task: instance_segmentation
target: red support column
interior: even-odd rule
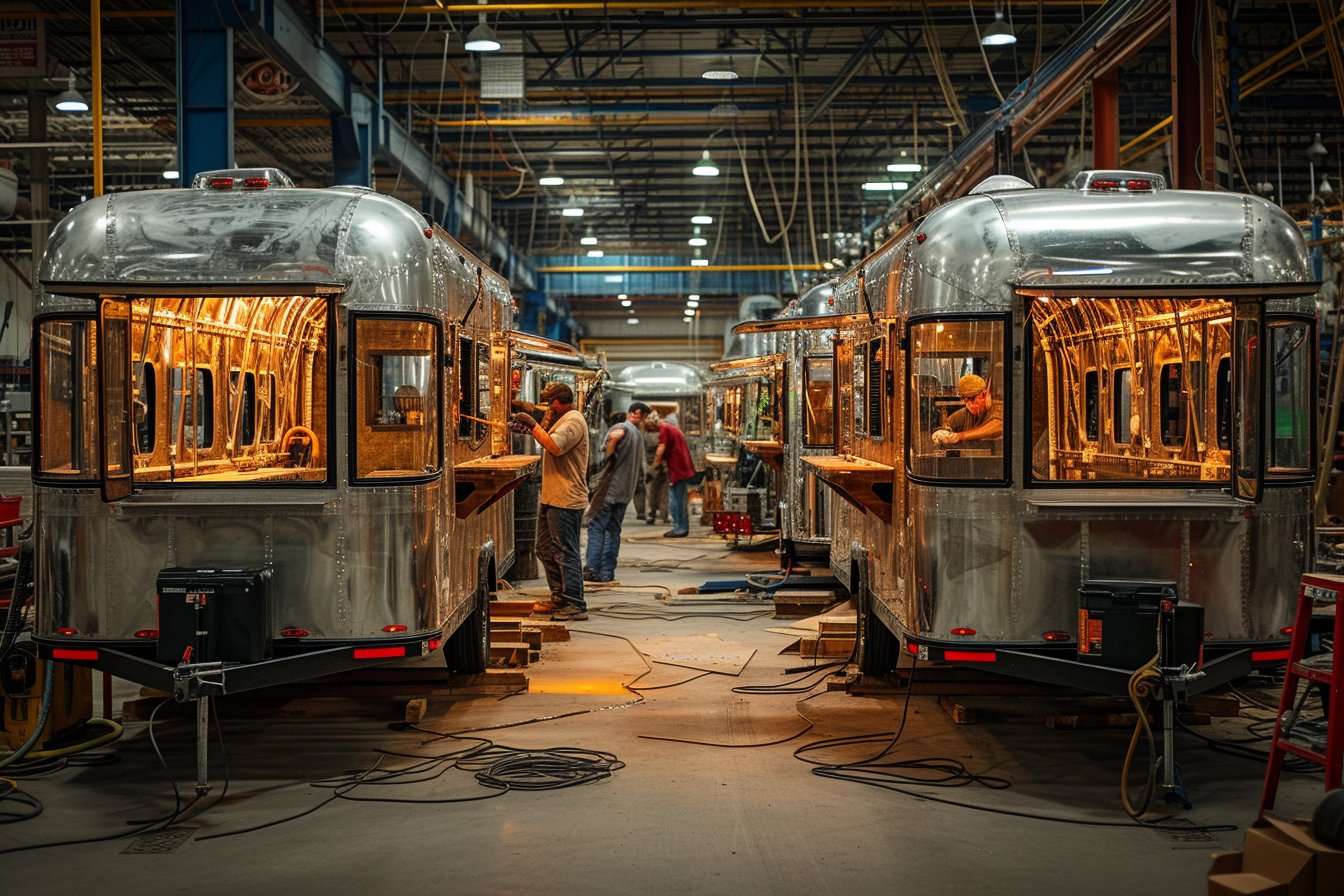
[[[1094,77],[1092,85],[1093,135],[1093,169],[1115,169],[1120,167],[1119,154],[1118,69],[1113,68]]]
[[[1212,26],[1209,18],[1211,3],[1173,3],[1171,15],[1172,129],[1172,186],[1183,189],[1210,189],[1216,186],[1214,130],[1214,56]]]

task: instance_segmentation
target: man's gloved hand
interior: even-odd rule
[[[512,424],[518,432],[531,432],[533,428],[537,425],[537,420],[530,414],[523,411],[519,411],[512,416]]]
[[[944,429],[937,429],[930,435],[935,445],[941,448],[956,442],[956,434],[950,430]]]

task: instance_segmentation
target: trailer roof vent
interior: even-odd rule
[[[1148,172],[1117,170],[1096,170],[1080,172],[1072,178],[1068,185],[1069,188],[1083,192],[1100,193],[1153,193],[1166,189],[1166,181],[1162,175]]]
[[[277,188],[293,188],[294,184],[290,178],[280,170],[273,168],[246,168],[244,169],[226,169],[202,172],[195,175],[192,181],[191,189],[220,191],[243,190],[263,190]]]

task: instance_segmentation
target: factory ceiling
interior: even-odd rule
[[[817,266],[852,263],[914,212],[910,198],[940,160],[951,158],[1016,94],[1046,90],[1053,105],[1005,161],[1015,175],[1052,185],[1090,162],[1093,132],[1088,73],[1057,68],[1053,84],[1037,81],[1107,14],[1104,49],[1120,64],[1116,93],[1120,164],[1162,172],[1170,165],[1173,57],[1165,3],[1085,0],[962,0],[740,3],[369,3],[320,0],[230,0],[246,24],[232,30],[234,153],[239,166],[276,166],[302,186],[327,186],[333,178],[332,103],[320,88],[321,72],[276,63],[274,23],[283,18],[317,51],[344,62],[352,89],[375,102],[391,129],[404,133],[520,258],[584,257],[595,244],[607,257],[700,256],[712,264]],[[1338,4],[1320,0],[1193,2],[1213,45],[1218,187],[1269,195],[1305,218],[1322,180],[1344,183]],[[52,102],[71,86],[88,97],[93,69],[91,3],[82,0],[0,6],[0,63],[16,61],[4,44],[35,17],[41,24],[42,53],[28,75],[0,66],[0,164],[9,163],[19,178],[19,209],[0,231],[0,255],[12,264],[31,250],[35,232],[95,192],[94,116],[56,112]],[[100,19],[103,191],[178,186],[163,173],[178,166],[179,80],[172,0],[102,0]],[[425,176],[395,151],[376,154],[371,185],[424,208]],[[499,35],[500,52],[467,52],[463,41],[483,22]],[[1017,38],[1010,46],[981,45],[998,12]],[[874,191],[864,183],[911,183],[912,190]],[[719,170],[715,177],[691,173],[708,156]],[[893,163],[920,164],[920,173],[890,173]],[[485,244],[479,228],[463,227],[465,241]],[[1129,45],[1124,37],[1144,29],[1141,44]],[[563,185],[542,185],[546,175],[564,178]],[[480,253],[499,263],[498,245]],[[582,217],[561,214],[572,201]]]

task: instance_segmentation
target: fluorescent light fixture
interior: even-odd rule
[[[68,87],[57,96],[53,105],[59,111],[69,113],[81,113],[89,111],[89,104],[76,89],[74,71],[70,70],[68,78]]]
[[[600,249],[591,249],[587,251],[587,257],[594,258],[600,258],[604,257],[604,251]]]
[[[697,235],[688,239],[688,244],[695,247],[702,247],[707,245],[707,240],[699,235]]]
[[[550,161],[543,175],[538,180],[539,185],[544,186],[560,186],[564,184],[565,180],[563,176],[559,175],[554,166],[554,161]]]
[[[691,309],[698,308],[700,303],[694,300],[689,300],[687,303],[687,307]]]
[[[699,301],[701,297],[699,294],[689,294],[687,297],[689,302],[691,300]]]
[[[604,282],[609,283],[621,283],[624,277],[620,274],[609,274],[604,276]]]
[[[712,177],[719,175],[719,170],[712,160],[706,147],[701,157],[693,169],[692,173],[697,176]]]
[[[709,260],[702,258],[693,258],[691,261],[691,266],[698,267],[705,267],[709,265]]]
[[[639,322],[639,317],[632,316],[627,318],[627,323],[630,325],[637,325]]]
[[[899,162],[886,165],[886,171],[894,173],[919,173],[922,169],[921,163],[913,162]]]
[[[873,192],[890,192],[903,191],[909,188],[909,183],[904,181],[893,181],[889,182],[865,182],[862,186],[862,190]]]
[[[176,169],[167,169],[162,172],[162,177],[166,180],[177,180],[180,176],[180,172]]]
[[[594,246],[598,244],[598,240],[597,237],[590,234],[583,236],[580,240],[580,245],[590,246]]]
[[[1017,39],[1010,25],[1005,21],[1003,11],[996,8],[995,19],[982,33],[981,42],[983,46],[1008,46],[1016,43]]]
[[[584,212],[583,208],[578,205],[575,195],[571,194],[570,198],[561,211],[562,216],[569,217],[579,217],[583,216]]]
[[[699,213],[692,216],[691,223],[698,225],[708,225],[713,224],[714,220],[713,216],[703,213]]]
[[[624,293],[620,293],[617,297],[619,300],[624,301],[628,299],[628,295]]]
[[[627,297],[622,296],[620,303],[622,307],[628,308],[632,306],[632,302]]]

